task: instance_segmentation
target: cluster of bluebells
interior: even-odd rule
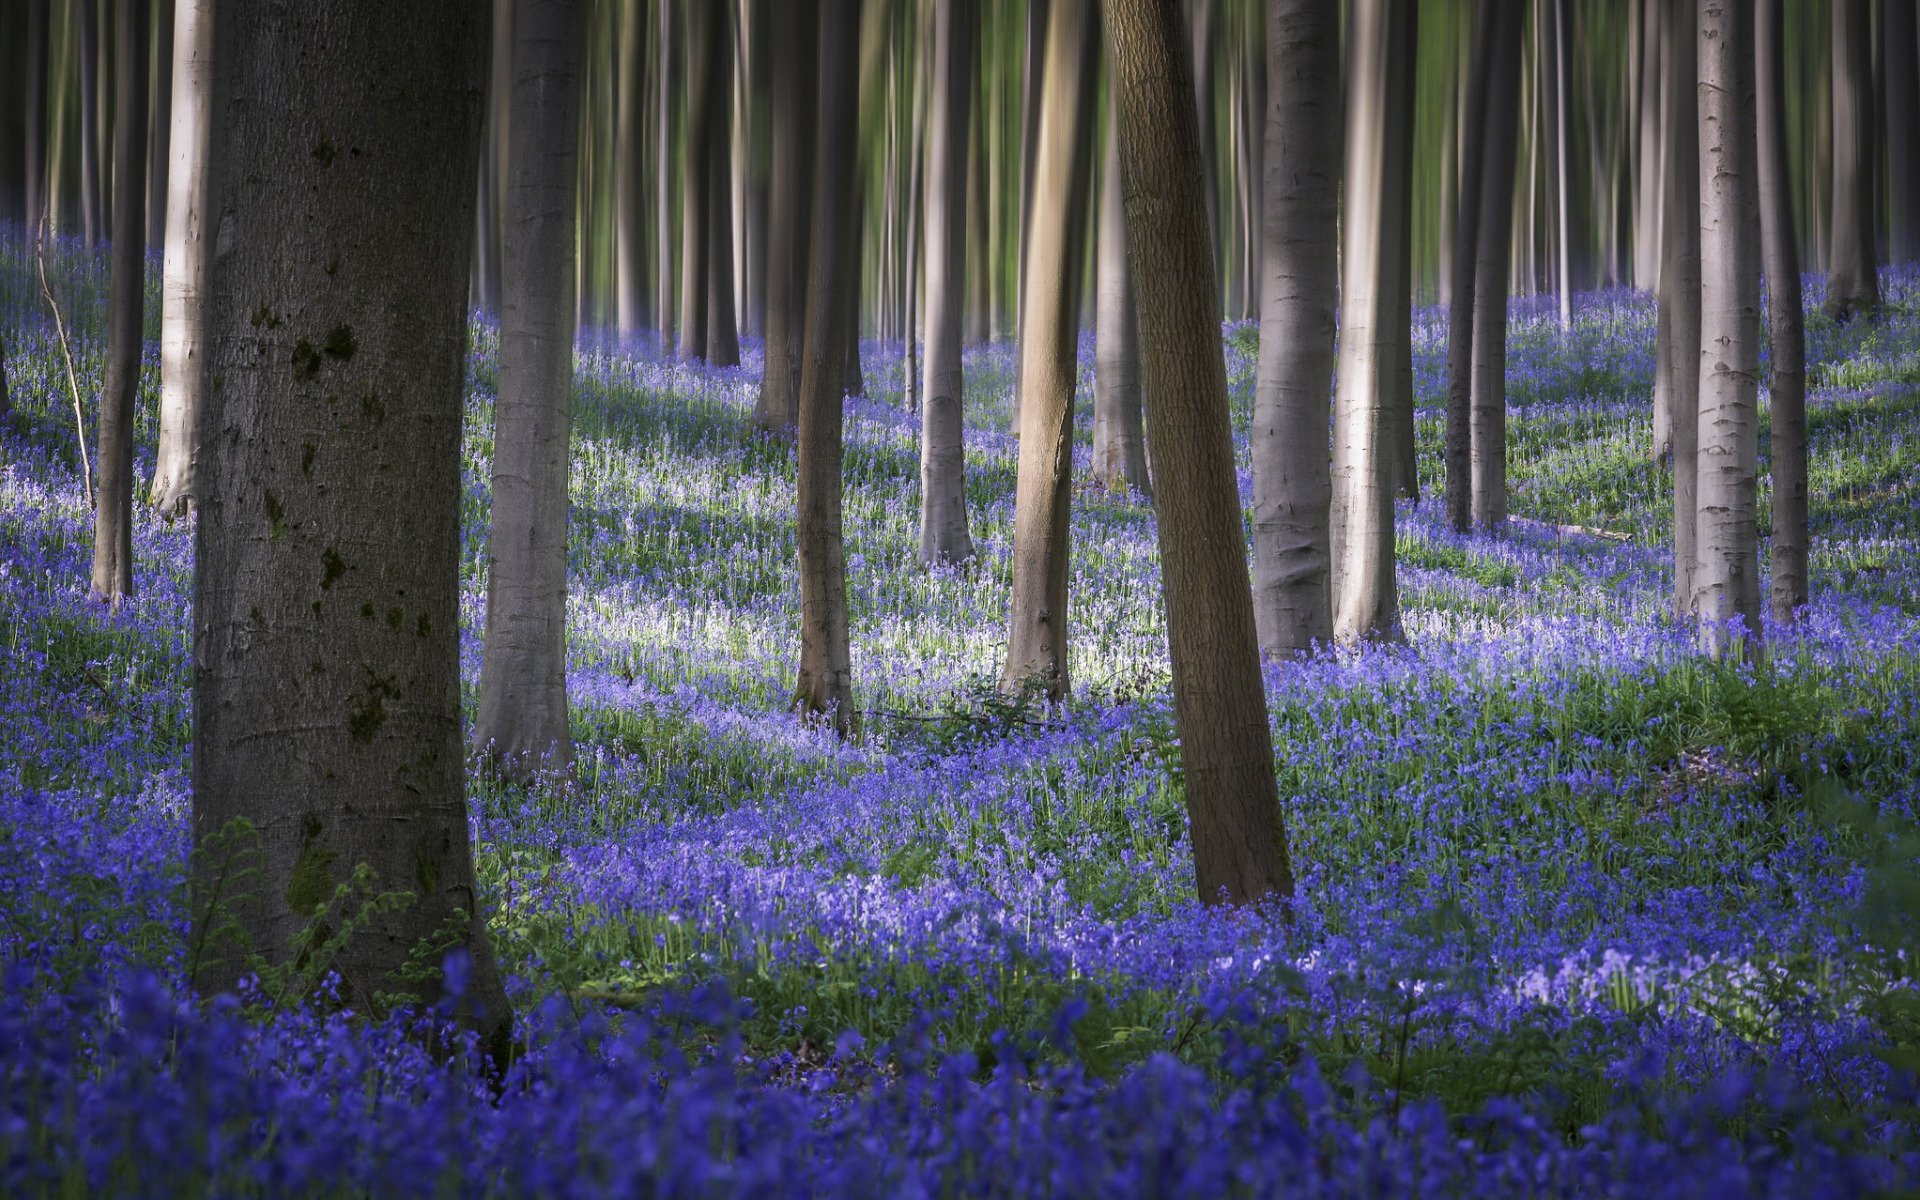
[[[515,1062],[497,1075],[434,1013],[367,1024],[324,1007],[265,1012],[257,997],[199,1002],[187,986],[189,530],[143,515],[135,529],[140,596],[112,615],[86,601],[89,535],[52,334],[17,296],[23,261],[0,252],[16,422],[0,443],[0,1191],[301,1194],[812,1195],[1855,1195],[1904,1184],[1916,1169],[1915,1082],[1894,1067],[1869,1001],[1908,984],[1901,961],[1860,944],[1871,872],[1801,799],[1828,780],[1888,821],[1912,821],[1920,794],[1920,526],[1909,507],[1920,322],[1814,333],[1815,603],[1766,667],[1706,672],[1666,613],[1668,511],[1647,452],[1653,306],[1633,292],[1586,295],[1566,331],[1549,305],[1517,300],[1511,336],[1516,526],[1499,540],[1452,534],[1432,498],[1400,506],[1400,579],[1412,643],[1271,666],[1266,679],[1300,894],[1291,910],[1221,911],[1194,898],[1170,713],[1151,506],[1075,484],[1071,704],[1049,711],[968,704],[997,670],[1009,590],[1013,463],[1006,347],[969,351],[968,491],[981,563],[964,572],[915,565],[916,417],[899,408],[899,347],[867,343],[869,398],[848,402],[846,515],[857,690],[872,736],[850,746],[783,713],[798,638],[790,464],[749,429],[757,366],[709,371],[620,345],[582,347],[573,469],[569,685],[582,737],[576,785],[561,794],[476,793],[475,838],[498,945],[522,1001]],[[478,678],[494,337],[477,325],[467,441],[464,672]],[[1420,313],[1415,337],[1421,444],[1437,444],[1445,349],[1442,313]],[[1250,330],[1224,331],[1240,430],[1250,401]],[[1818,725],[1784,764],[1767,757],[1794,730],[1767,724],[1776,708]],[[1465,1098],[1430,1078],[1465,1063],[1492,1080]],[[1687,688],[1775,705],[1735,720]],[[66,248],[64,287],[97,288],[97,266]],[[1897,313],[1920,280],[1887,280]]]

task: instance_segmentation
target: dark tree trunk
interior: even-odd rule
[[[792,430],[798,423],[801,352],[804,346],[808,242],[811,235],[816,93],[814,55],[784,52],[774,55],[771,63],[773,99],[769,223],[767,249],[767,310],[762,383],[754,414],[755,425],[766,431]],[[818,43],[817,27],[809,5],[782,3],[775,5],[771,23],[776,43],[784,47],[806,47]]]
[[[1097,237],[1096,296],[1095,392],[1092,469],[1095,479],[1110,490],[1152,496],[1145,445],[1137,325],[1137,308],[1127,245],[1119,144],[1120,118],[1109,88],[1110,113],[1106,131]]]
[[[1501,10],[1513,0],[1477,0],[1474,45],[1466,86],[1466,108],[1461,139],[1461,166],[1449,289],[1448,376],[1445,446],[1445,503],[1448,520],[1453,529],[1464,534],[1472,525],[1472,394],[1475,300],[1482,179],[1487,145],[1488,115]]]
[[[865,208],[865,198],[862,180],[856,175],[851,198],[852,212],[851,232],[845,243],[845,252],[848,258],[845,269],[848,315],[845,332],[842,387],[844,396],[864,396],[864,382],[860,345],[862,321],[861,298],[863,278],[863,240]]]
[[[1771,349],[1769,386],[1771,427],[1770,471],[1772,484],[1771,605],[1775,621],[1792,623],[1808,598],[1808,478],[1805,399],[1805,341],[1799,258],[1789,167],[1783,52],[1782,0],[1758,0],[1755,29],[1757,157],[1763,265],[1767,283]]]
[[[1251,903],[1266,897],[1291,898],[1293,883],[1280,807],[1247,571],[1222,355],[1217,272],[1205,231],[1199,143],[1182,22],[1173,0],[1107,0],[1105,10],[1123,120],[1122,145],[1130,246],[1137,262],[1153,266],[1136,272],[1143,368],[1152,402],[1146,418],[1160,487],[1156,505],[1175,704],[1198,893],[1203,902]]]
[[[805,285],[806,317],[797,442],[798,551],[802,601],[801,661],[792,705],[801,712],[826,717],[844,738],[858,733],[858,714],[854,707],[842,516],[843,392],[848,327],[853,319],[853,289],[846,273],[852,257],[845,245],[856,233],[854,190],[858,129],[859,0],[824,0],[820,8],[819,109],[813,165],[812,230]]]
[[[672,200],[674,173],[673,107],[683,80],[675,69],[679,57],[675,53],[678,35],[674,12],[680,5],[673,0],[661,0],[657,33],[656,84],[655,189],[655,317],[659,334],[659,353],[664,357],[673,346],[674,329],[674,275]]]
[[[1917,45],[1915,5],[1908,0],[1893,0],[1882,5],[1885,56],[1886,124],[1891,215],[1891,261],[1902,264],[1920,259],[1920,49]]]
[[[970,125],[967,172],[966,241],[975,250],[968,258],[966,273],[967,300],[965,342],[972,345],[983,345],[992,341],[992,248],[988,222],[990,203],[984,127],[988,113],[982,103],[980,117]],[[976,99],[984,99],[977,84],[969,84]]]
[[[1880,304],[1875,252],[1874,155],[1875,150],[1872,74],[1873,51],[1868,0],[1831,0],[1833,128],[1832,217],[1826,309],[1835,320],[1844,323],[1859,315],[1876,318]],[[1911,40],[1906,53],[1914,53]]]
[[[710,271],[709,256],[713,240],[710,226],[715,209],[711,197],[713,174],[708,160],[715,123],[715,76],[720,73],[722,4],[696,3],[687,6],[687,96],[684,146],[687,157],[681,173],[681,229],[682,235],[678,357],[683,360],[703,360],[709,352],[708,332]]]
[[[153,19],[150,36],[152,51],[150,56],[153,75],[149,94],[146,223],[146,244],[151,247],[164,245],[166,212],[168,201],[168,170],[171,133],[171,81],[173,65],[172,43],[175,26],[175,0],[154,0]]]
[[[646,264],[645,201],[642,173],[645,151],[644,133],[647,74],[643,32],[649,16],[647,0],[627,0],[618,14],[617,115],[614,170],[615,298],[616,327],[621,339],[631,339],[650,325]]]
[[[97,24],[97,12],[92,0],[72,0],[76,31],[79,85],[79,178],[81,219],[84,243],[89,247],[99,244],[103,231],[99,102],[99,71],[100,39]]]
[[[1700,222],[1688,215],[1700,212],[1695,13],[1691,5],[1676,5],[1669,13],[1664,90],[1669,98],[1664,135],[1665,210],[1656,369],[1656,409],[1663,405],[1668,415],[1673,471],[1674,521],[1674,612],[1681,619],[1690,618],[1694,610],[1697,444],[1700,369]]]
[[[1270,656],[1300,655],[1332,642],[1330,520],[1331,486],[1328,435],[1338,293],[1338,199],[1341,166],[1340,19],[1338,0],[1268,0],[1266,29],[1269,93],[1266,127],[1261,335],[1252,432],[1254,606],[1260,646]]]
[[[194,597],[193,977],[204,993],[234,989],[247,969],[246,949],[285,964],[301,931],[343,942],[331,957],[342,1006],[377,1016],[387,996],[409,989],[431,1004],[445,992],[436,968],[450,947],[471,952],[461,1007],[498,1057],[506,1050],[510,1014],[477,903],[465,800],[458,657],[460,458],[466,302],[487,11],[467,0],[419,0],[406,4],[306,0],[296,5],[222,4],[217,14],[216,122],[223,132],[215,190],[224,212],[210,293],[210,392],[201,419],[203,454]],[[373,892],[413,893],[411,904],[365,908]],[[233,925],[244,940],[235,946],[219,935]]]
[[[1050,0],[1042,89],[1020,313],[1020,441],[1017,474],[1009,646],[1001,685],[1010,691],[1035,686],[1051,699],[1063,699],[1069,692],[1068,635],[1069,517],[1079,300],[1090,193],[1093,94],[1098,32],[1091,0]]]
[[[114,192],[106,373],[100,401],[96,471],[95,541],[91,577],[92,595],[117,607],[134,592],[132,533],[134,416],[142,362],[146,209],[148,6],[140,2],[115,5],[117,41],[123,61],[115,75]]]
[[[733,42],[728,3],[715,4],[713,20],[717,27],[715,68],[709,82],[711,122],[707,142],[707,198],[711,208],[707,226],[707,361],[713,366],[734,366],[739,364],[739,342],[735,306],[731,135]]]
[[[1471,524],[1486,530],[1500,529],[1507,517],[1505,392],[1507,317],[1513,223],[1513,196],[1525,3],[1521,0],[1494,0],[1493,56],[1489,66],[1488,112],[1478,202],[1473,301],[1469,463]]]
[[[38,231],[47,217],[46,180],[48,31],[48,0],[26,0],[26,50],[23,106],[24,130],[24,189],[25,219],[30,231]]]
[[[749,109],[743,117],[747,132],[743,258],[742,331],[750,337],[764,338],[766,330],[767,246],[770,195],[769,184],[772,60],[779,50],[770,42],[772,0],[746,0],[742,10],[748,22],[747,55],[747,90]]]
[[[511,35],[515,48],[510,147],[504,203],[508,229],[501,313],[484,654],[473,744],[501,774],[523,781],[568,774],[572,755],[566,683],[566,592],[569,444],[576,307],[575,229],[582,31],[578,0],[516,0]]]
[[[926,232],[926,341],[924,399],[921,421],[921,499],[919,556],[924,563],[959,563],[974,557],[965,498],[964,381],[960,334],[965,301],[967,153],[978,16],[976,0],[949,0],[935,8],[930,130],[927,145]]]
[[[1416,47],[1419,4],[1408,4],[1398,9],[1395,35],[1391,40],[1389,70],[1393,78],[1403,82],[1406,100],[1399,106],[1405,117],[1389,128],[1390,138],[1387,148],[1387,195],[1396,202],[1388,232],[1393,241],[1389,259],[1387,306],[1393,318],[1389,328],[1393,341],[1386,364],[1392,388],[1392,406],[1389,413],[1394,492],[1417,501],[1419,494],[1412,356],[1412,213],[1414,116],[1411,96],[1417,64]]]

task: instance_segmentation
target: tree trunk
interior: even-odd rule
[[[856,235],[854,192],[858,128],[859,0],[824,0],[820,8],[818,123],[813,161],[812,232],[805,283],[805,334],[797,433],[798,553],[802,600],[802,655],[792,706],[803,713],[825,716],[842,737],[853,737],[858,732],[858,714],[854,707],[842,516],[843,392],[848,327],[854,317],[847,242]]]
[[[1917,49],[1915,6],[1909,2],[1891,2],[1882,5],[1885,57],[1886,121],[1891,219],[1890,261],[1902,264],[1920,259],[1920,72],[1920,53]]]
[[[1507,519],[1505,378],[1507,361],[1508,298],[1513,234],[1513,201],[1525,0],[1494,0],[1487,117],[1475,241],[1476,262],[1473,298],[1469,465],[1471,524],[1489,532],[1501,528]]]
[[[1665,155],[1662,148],[1664,67],[1667,0],[1638,0],[1642,5],[1641,35],[1637,50],[1639,57],[1639,84],[1635,163],[1637,174],[1633,216],[1634,286],[1650,290],[1661,287],[1661,261]]]
[[[1771,435],[1770,468],[1772,486],[1771,605],[1775,621],[1791,624],[1808,601],[1808,479],[1805,400],[1805,342],[1798,245],[1791,194],[1783,59],[1783,0],[1758,0],[1755,29],[1757,158],[1762,245],[1771,339],[1770,398]]]
[[[91,0],[71,0],[76,28],[79,104],[79,178],[81,218],[84,244],[90,247],[97,245],[103,235],[99,99],[98,84],[100,43],[97,11]]]
[[[650,325],[646,264],[642,176],[646,67],[642,30],[649,17],[645,0],[629,0],[621,6],[618,18],[617,117],[614,198],[616,272],[615,287],[616,325],[621,339],[631,339]]]
[[[1025,32],[1021,120],[1022,124],[1020,185],[1015,272],[1014,321],[1017,336],[1025,303],[1025,272],[1029,251],[1042,99],[1044,86],[1045,56],[1050,0],[1029,0],[1025,7]],[[1022,399],[1017,373],[1011,395],[1011,430],[1017,438],[1022,430]]]
[[[148,161],[144,173],[147,183],[144,216],[145,226],[144,241],[147,246],[164,246],[170,137],[172,55],[172,37],[175,20],[175,0],[153,0],[150,30],[148,116],[146,138]]]
[[[716,208],[709,195],[714,183],[710,160],[715,121],[715,76],[720,73],[721,39],[719,27],[721,4],[704,2],[687,5],[687,75],[685,137],[684,142],[686,159],[681,172],[681,231],[682,235],[678,357],[682,360],[702,360],[709,354],[708,332],[710,271],[708,258],[714,239],[709,227]]]
[[[1097,26],[1090,0],[1050,0],[1047,40],[1020,312],[1020,438],[1016,490],[1012,596],[1008,654],[1001,686],[1011,691],[1034,686],[1056,701],[1068,695],[1068,599],[1072,413],[1075,394],[1079,296],[1090,195],[1093,89],[1096,68]]]
[[[772,61],[773,121],[770,172],[766,329],[762,384],[755,410],[755,425],[770,432],[794,429],[798,422],[800,357],[804,342],[808,239],[810,235],[815,101],[815,66],[813,55],[781,52]],[[772,17],[775,40],[784,47],[817,44],[817,30],[807,5],[777,4]]]
[[[746,25],[748,111],[742,116],[747,130],[747,154],[742,245],[744,292],[742,299],[742,332],[751,337],[764,338],[766,331],[767,285],[767,237],[770,198],[771,72],[776,50],[770,38],[772,0],[745,0],[741,9]]]
[[[1511,0],[1479,0],[1476,6],[1474,46],[1467,84],[1453,256],[1449,291],[1448,376],[1445,445],[1445,504],[1449,525],[1462,534],[1471,527],[1472,395],[1475,299],[1481,194],[1499,11]]]
[[[1271,656],[1301,655],[1332,641],[1330,526],[1331,483],[1328,438],[1338,284],[1337,205],[1342,149],[1339,138],[1341,103],[1340,12],[1337,0],[1268,0],[1266,32],[1269,90],[1266,126],[1261,333],[1252,430],[1254,605],[1260,647]]]
[[[860,341],[862,329],[863,242],[865,207],[864,181],[856,174],[850,201],[852,208],[851,232],[844,245],[848,260],[845,269],[845,275],[849,313],[843,346],[843,396],[864,396],[864,376],[862,366]]]
[[[978,17],[976,0],[948,0],[935,8],[931,122],[927,141],[926,234],[926,344],[921,433],[921,499],[919,556],[923,563],[959,563],[974,557],[966,507],[964,449],[964,382],[961,339],[962,314],[965,307],[967,154]]]
[[[1831,0],[1833,127],[1832,219],[1826,311],[1842,324],[1859,315],[1875,319],[1880,305],[1874,242],[1874,132],[1870,14],[1867,0]],[[1914,53],[1911,40],[1905,52]]]
[[[674,0],[661,0],[657,33],[656,98],[655,263],[655,317],[659,334],[659,352],[663,358],[672,346],[674,331],[674,275],[672,201],[674,173],[673,138],[674,101],[680,81],[674,72],[677,34],[674,12],[680,5]]]
[[[47,219],[46,172],[48,36],[48,0],[27,0],[25,21],[27,44],[26,49],[23,108],[24,124],[24,178],[25,216],[28,233],[36,235]]]
[[[1251,903],[1272,895],[1286,901],[1293,892],[1249,587],[1222,354],[1217,270],[1206,237],[1198,130],[1179,6],[1171,0],[1107,0],[1105,8],[1121,116],[1129,243],[1137,262],[1153,266],[1137,272],[1142,363],[1153,402],[1146,421],[1161,485],[1156,507],[1175,705],[1198,894],[1203,902]]]
[[[714,4],[711,20],[717,27],[714,69],[709,81],[711,121],[706,142],[708,215],[706,262],[707,330],[706,359],[713,366],[737,366],[740,360],[735,298],[731,134],[733,40],[729,21],[730,4]]]
[[[115,5],[116,36],[124,61],[115,75],[114,192],[106,369],[99,411],[95,504],[95,539],[91,578],[92,595],[116,607],[134,592],[132,534],[134,420],[143,346],[148,9],[144,3]]]
[[[1210,246],[1216,265],[1216,281],[1223,263],[1219,187],[1218,126],[1215,99],[1214,47],[1218,0],[1189,0],[1193,31],[1191,45],[1193,94],[1198,122],[1198,134],[1205,195],[1205,210]]]
[[[979,119],[971,122],[967,168],[966,241],[976,249],[968,258],[966,273],[967,298],[965,343],[982,346],[992,341],[992,261],[993,243],[989,235],[989,213],[988,172],[984,126],[989,114],[982,103]],[[983,89],[971,86],[978,97],[984,101]]]
[[[1701,211],[1697,111],[1696,21],[1693,5],[1675,5],[1669,14],[1665,90],[1668,97],[1664,165],[1666,193],[1656,369],[1656,406],[1663,397],[1670,420],[1674,506],[1674,610],[1677,618],[1688,619],[1694,612],[1697,442],[1701,351],[1701,303],[1700,222],[1690,216]]]
[[[1110,115],[1105,143],[1098,239],[1098,266],[1096,296],[1095,395],[1092,468],[1096,480],[1114,492],[1131,490],[1146,498],[1152,495],[1144,438],[1136,301],[1127,244],[1119,143],[1121,117],[1110,89]]]
[[[516,0],[512,30],[516,58],[504,213],[508,229],[501,313],[484,654],[473,744],[501,774],[520,780],[567,775],[572,755],[566,680],[567,519],[571,388],[575,333],[575,230],[582,29],[578,0]]]
[[[1416,42],[1419,5],[1404,5],[1397,9],[1394,36],[1390,42],[1389,78],[1401,82],[1405,97],[1392,110],[1406,115],[1388,126],[1386,195],[1391,203],[1387,233],[1392,240],[1387,257],[1387,311],[1391,318],[1381,333],[1392,340],[1387,352],[1385,379],[1391,384],[1389,417],[1394,492],[1417,501],[1419,497],[1413,381],[1411,312],[1412,304],[1413,83],[1417,69]]]
[[[232,990],[247,970],[246,949],[285,964],[301,931],[344,942],[324,965],[339,974],[339,1004],[376,1017],[391,994],[412,987],[430,1004],[451,988],[407,978],[420,965],[433,970],[451,943],[471,952],[462,1004],[498,1057],[506,1050],[510,1013],[477,906],[464,787],[458,651],[460,397],[487,11],[464,0],[420,0],[404,5],[308,0],[293,6],[226,4],[217,13],[216,119],[223,141],[213,186],[223,212],[210,289],[210,388],[201,413],[201,509],[196,531],[193,788],[195,956],[188,968],[203,992]],[[413,892],[411,904],[367,907],[372,892]],[[231,924],[243,935],[238,947],[219,936]],[[235,870],[259,871],[236,887]],[[364,865],[371,885],[351,882]]]
[[[1755,160],[1754,12],[1751,0],[1701,0],[1698,19],[1701,222],[1701,348],[1699,354],[1697,600],[1705,649],[1718,656],[1739,655],[1761,636],[1757,517],[1760,220]]]
[[[1391,69],[1402,57],[1396,42],[1406,28],[1391,0],[1355,0],[1350,16],[1349,86],[1347,92],[1342,266],[1343,280],[1334,431],[1332,544],[1334,631],[1341,643],[1402,639],[1394,559],[1393,473],[1395,457],[1392,424],[1398,381],[1394,358],[1398,334],[1409,314],[1394,303],[1394,254],[1406,252],[1404,231],[1407,196],[1389,190],[1397,174],[1390,165],[1410,121],[1411,86]]]
[[[213,0],[178,0],[175,10],[170,137],[162,291],[160,424],[155,473],[149,493],[151,504],[163,514],[175,515],[194,499],[196,448],[193,437],[206,378],[203,326],[206,281],[213,249],[207,224],[210,215],[211,121],[213,69]]]

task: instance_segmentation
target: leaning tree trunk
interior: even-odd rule
[[[1337,204],[1341,168],[1340,119],[1340,9],[1337,0],[1268,0],[1266,34],[1269,86],[1266,131],[1260,346],[1252,429],[1254,606],[1260,646],[1269,656],[1301,655],[1332,641],[1330,526],[1331,485],[1328,435],[1338,293]]]
[[[1767,281],[1771,352],[1769,385],[1771,429],[1770,471],[1772,488],[1771,605],[1775,621],[1790,624],[1808,601],[1808,478],[1805,401],[1805,341],[1799,261],[1789,166],[1783,56],[1782,0],[1758,0],[1755,31],[1757,156],[1763,263]]]
[[[1701,211],[1697,111],[1696,23],[1693,5],[1674,5],[1668,16],[1669,43],[1665,55],[1667,105],[1664,168],[1666,194],[1656,367],[1656,410],[1664,404],[1669,418],[1673,471],[1674,613],[1685,620],[1694,613],[1697,455],[1701,330],[1700,222],[1690,215]]]
[[[1502,528],[1508,515],[1506,424],[1507,309],[1512,246],[1514,181],[1525,4],[1522,0],[1493,0],[1486,139],[1482,152],[1475,252],[1469,407],[1470,524],[1488,532]]]
[[[816,65],[812,54],[782,52],[772,56],[772,144],[770,148],[770,195],[767,245],[765,334],[762,382],[754,413],[755,426],[768,432],[790,431],[798,424],[800,357],[804,341],[808,241],[811,231],[811,213]],[[817,43],[816,25],[809,5],[781,3],[774,6],[771,25],[778,46],[805,47]]]
[[[1757,517],[1760,219],[1755,159],[1754,14],[1751,0],[1701,0],[1698,17],[1701,226],[1701,344],[1699,355],[1697,600],[1705,650],[1717,656],[1739,655],[1761,636]]]
[[[1106,0],[1105,9],[1121,117],[1129,243],[1136,260],[1153,268],[1137,272],[1142,362],[1152,402],[1146,421],[1161,486],[1156,505],[1176,718],[1199,897],[1204,902],[1252,903],[1266,897],[1291,898],[1293,882],[1280,807],[1247,571],[1221,343],[1218,274],[1207,237],[1198,129],[1179,5],[1172,0]]]
[[[714,176],[706,163],[715,124],[714,77],[720,73],[721,50],[719,3],[695,3],[685,7],[687,22],[687,94],[684,144],[687,158],[681,173],[681,224],[682,238],[678,357],[683,360],[703,360],[709,352],[708,332],[710,272],[708,259],[713,239],[710,227],[714,210],[709,194]]]
[[[974,557],[966,507],[964,453],[964,386],[961,334],[965,306],[967,158],[978,11],[976,0],[951,0],[935,7],[931,92],[932,112],[927,146],[926,231],[926,343],[921,431],[921,496],[919,557],[923,563],[959,563]]]
[[[194,598],[193,957],[187,968],[202,992],[233,990],[250,971],[247,951],[286,965],[303,930],[338,943],[331,957],[339,1005],[376,1017],[396,992],[412,991],[431,1004],[451,990],[498,1057],[506,1052],[511,1013],[490,950],[470,853],[459,692],[460,441],[467,297],[487,10],[466,0],[371,4],[358,0],[305,0],[295,5],[232,4],[221,7],[215,120],[222,133],[213,188],[223,207],[208,310],[210,389],[203,404]],[[445,987],[438,968],[452,947],[470,952],[463,989]],[[375,893],[411,893],[411,903],[370,905]]]
[[[798,551],[802,606],[801,655],[793,706],[806,714],[824,715],[843,738],[856,735],[859,723],[853,700],[843,523],[843,395],[847,334],[854,315],[847,243],[858,231],[853,218],[858,120],[857,72],[861,0],[825,0],[820,9],[819,67],[821,84],[813,165],[812,230],[805,285],[805,335],[797,435]]]
[[[1406,239],[1393,231],[1403,226],[1407,196],[1392,194],[1390,160],[1411,121],[1411,86],[1390,69],[1401,57],[1393,43],[1405,29],[1391,0],[1355,0],[1350,13],[1349,87],[1347,92],[1342,263],[1343,283],[1334,428],[1332,549],[1334,632],[1341,643],[1402,639],[1395,572],[1392,417],[1398,379],[1393,360],[1397,326],[1404,326],[1409,314],[1393,303],[1394,252],[1406,253]]]
[[[81,218],[84,243],[89,247],[97,245],[102,235],[101,164],[98,75],[100,49],[96,7],[90,0],[78,0],[71,8],[76,29],[79,86],[79,181]]]
[[[1476,7],[1474,46],[1467,83],[1454,246],[1449,279],[1448,382],[1444,452],[1445,472],[1445,507],[1449,523],[1456,532],[1466,533],[1471,525],[1472,382],[1475,288],[1478,271],[1478,239],[1482,178],[1498,10],[1509,5],[1510,0],[1480,0]]]
[[[503,273],[484,652],[473,744],[503,776],[522,781],[564,777],[571,768],[572,746],[567,699],[565,638],[569,445],[576,309],[574,220],[577,188],[582,24],[578,0],[516,0],[513,11],[514,71],[504,210],[508,230]]]
[[[192,437],[206,380],[203,323],[206,281],[213,247],[208,231],[213,56],[213,0],[177,0],[173,41],[172,99],[162,289],[160,424],[155,472],[148,496],[153,506],[163,514],[176,515],[193,499],[196,448]]]
[[[1874,112],[1872,78],[1873,48],[1868,0],[1832,0],[1832,217],[1826,311],[1843,324],[1859,314],[1873,320],[1880,306],[1874,242]],[[1903,50],[1909,57],[1915,52],[1911,40]]]
[[[1920,259],[1920,52],[1917,48],[1915,5],[1907,1],[1882,4],[1883,43],[1886,49],[1885,78],[1889,190],[1892,223],[1890,248],[1892,262],[1904,264]]]
[[[1096,301],[1095,388],[1092,470],[1097,481],[1112,491],[1131,490],[1146,498],[1152,495],[1144,438],[1136,302],[1127,245],[1119,146],[1120,118],[1117,102],[1111,104],[1105,147],[1099,220]]]
[[[1093,94],[1098,28],[1089,0],[1050,0],[1032,196],[1020,310],[1020,436],[1016,488],[1012,592],[1008,652],[1001,686],[1013,692],[1033,685],[1050,698],[1063,699],[1069,691],[1068,636],[1069,518],[1079,297],[1090,188]]]
[[[116,38],[124,62],[115,74],[112,232],[106,372],[99,410],[95,505],[95,539],[91,577],[92,594],[116,607],[134,592],[132,535],[134,422],[143,348],[148,10],[145,4],[126,3],[115,6]]]

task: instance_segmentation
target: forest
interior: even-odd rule
[[[0,0],[0,1195],[26,1197],[1891,1197],[1920,1195],[1920,16],[1906,0]]]

